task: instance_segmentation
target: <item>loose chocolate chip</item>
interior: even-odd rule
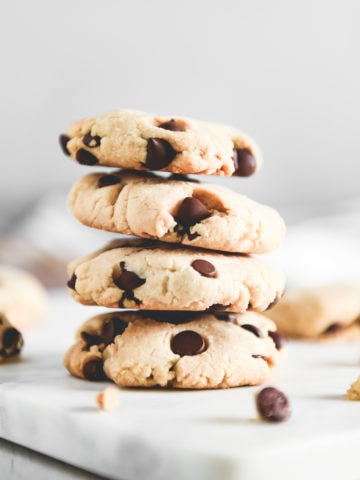
[[[199,354],[205,351],[206,347],[206,344],[202,336],[198,333],[194,331],[190,330],[186,330],[179,333],[172,338],[171,343],[171,349],[173,352],[182,356],[191,356]]]
[[[104,324],[102,331],[101,336],[106,345],[107,344],[113,343],[114,339],[117,335],[120,335],[124,332],[128,325],[129,324],[120,318],[113,316],[115,317],[111,317],[109,321]]]
[[[259,392],[256,397],[256,405],[259,415],[265,420],[271,422],[278,422],[283,421],[288,419],[290,415],[290,411],[288,399],[284,393],[273,387],[266,387]]]
[[[79,164],[92,166],[97,164],[98,163],[98,159],[91,153],[84,149],[79,149],[76,154],[76,159]]]
[[[70,141],[70,137],[68,135],[62,134],[59,136],[59,140],[60,146],[64,154],[69,156],[70,154],[70,153],[67,147],[67,143]]]
[[[173,118],[166,122],[161,123],[163,124],[158,125],[159,128],[161,128],[172,131],[184,131],[184,128]]]
[[[273,331],[269,331],[268,334],[271,337],[275,344],[276,349],[280,350],[287,344],[287,340],[285,336],[281,335],[279,332]]]
[[[120,178],[115,175],[109,174],[107,174],[100,177],[97,184],[98,188],[101,188],[117,184],[121,182]]]
[[[196,259],[198,260],[194,260],[191,264],[191,267],[195,270],[202,276],[210,278],[215,278],[217,273],[216,270],[215,266],[211,263],[205,260],[200,259]]]
[[[278,295],[276,295],[273,301],[269,303],[269,304],[266,309],[267,310],[268,310],[274,307],[279,301],[281,297]]]
[[[345,325],[339,322],[334,322],[334,323],[330,325],[324,330],[323,334],[331,334],[336,333],[344,329],[345,327]]]
[[[82,331],[80,335],[81,335],[81,338],[85,341],[87,350],[91,348],[90,347],[94,345],[98,345],[102,343],[103,341],[101,337],[97,335],[92,335],[85,331]]]
[[[77,277],[75,273],[73,273],[71,277],[67,283],[67,286],[71,289],[75,290],[76,280],[77,282]]]
[[[255,172],[257,163],[255,158],[248,149],[244,148],[245,149],[234,149],[233,158],[234,165],[235,169],[233,175],[238,176],[246,177],[251,175]]]
[[[145,279],[140,278],[138,275],[133,272],[126,270],[125,266],[125,262],[120,262],[121,271],[120,274],[113,274],[113,280],[116,285],[123,290],[127,292],[131,291],[137,288],[145,283]]]
[[[93,381],[105,380],[105,373],[104,375],[102,360],[99,358],[95,359],[93,359],[88,361],[83,367],[83,374],[85,378],[85,379]]]
[[[94,148],[99,146],[101,141],[101,137],[97,135],[93,136],[89,133],[87,133],[83,138],[82,140],[84,144],[90,148]]]
[[[207,218],[211,216],[211,213],[205,206],[201,201],[193,197],[186,197],[181,204],[179,208],[177,213],[174,218],[181,226],[188,227],[194,225],[202,220]]]
[[[22,337],[19,331],[14,328],[11,327],[6,330],[3,335],[2,341],[5,352],[9,355],[13,354],[18,353],[22,345]]]
[[[163,168],[167,166],[176,157],[177,153],[170,144],[170,143],[165,140],[156,138],[149,138],[147,145],[147,154],[145,162],[145,166],[151,170],[158,170]]]
[[[264,337],[264,335],[261,330],[257,327],[251,324],[244,324],[240,326],[249,331],[255,335],[260,338]]]

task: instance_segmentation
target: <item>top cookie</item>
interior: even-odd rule
[[[158,170],[182,174],[234,175],[247,177],[257,171],[261,163],[261,152],[251,138],[230,126],[202,122],[176,116],[172,117],[161,117],[131,110],[120,110],[114,112],[78,121],[69,126],[68,135],[60,135],[60,143],[64,152],[81,164],[88,165],[100,165],[137,170]]]

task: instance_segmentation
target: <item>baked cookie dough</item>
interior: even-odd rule
[[[69,207],[74,216],[85,225],[104,230],[140,237],[158,239],[165,242],[178,243],[209,249],[232,252],[261,254],[270,252],[279,246],[285,235],[285,224],[275,209],[258,203],[227,188],[215,184],[199,183],[173,176],[166,178],[147,173],[120,171],[116,171],[109,174],[97,172],[87,175],[74,184],[69,196]]]
[[[266,312],[266,315],[276,323],[278,330],[288,337],[322,340],[347,339],[360,338],[360,285],[342,285],[329,285],[309,287],[293,288],[286,290],[282,298],[274,308]]]
[[[70,263],[68,267],[68,284],[69,290],[74,299],[83,304],[90,305],[99,305],[112,308],[126,308],[152,310],[184,310],[199,311],[208,310],[244,312],[248,310],[263,311],[269,308],[281,297],[285,282],[284,274],[272,266],[257,258],[239,254],[221,253],[172,245],[149,240],[129,240],[113,240],[103,248]]]
[[[75,344],[69,348],[64,357],[64,365],[72,375],[90,380],[103,380],[107,377],[120,386],[143,387],[157,386],[195,389],[220,388],[262,384],[270,378],[273,368],[281,363],[287,347],[285,339],[277,333],[274,323],[262,315],[252,312],[244,314],[206,313],[171,311],[117,311],[109,313],[100,314],[86,321],[77,331]]]
[[[68,133],[60,136],[60,144],[64,152],[83,165],[99,165],[136,170],[160,170],[174,173],[248,176],[257,171],[261,163],[261,155],[258,147],[250,137],[230,126],[202,122],[176,116],[162,117],[132,110],[121,110],[78,121],[69,126]]]
[[[18,356],[22,348],[23,344],[23,338],[20,332],[13,326],[4,313],[0,313],[0,362]]]
[[[47,301],[47,297],[45,289],[39,281],[31,274],[23,270],[10,266],[0,265],[0,312],[4,313],[12,325],[20,331],[37,323],[42,317],[45,311]]]

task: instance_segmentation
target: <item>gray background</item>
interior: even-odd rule
[[[51,2],[44,0],[3,1],[0,23],[1,86],[0,93],[1,115],[1,182],[0,197],[2,217],[10,217],[51,191],[67,192],[74,181],[87,172],[89,167],[79,166],[62,155],[58,145],[58,137],[74,119],[123,108],[133,108],[164,115],[173,114],[226,123],[238,127],[253,136],[263,150],[264,162],[262,170],[251,178],[225,180],[229,186],[258,200],[279,208],[289,221],[299,210],[311,213],[326,210],[338,201],[355,197],[359,194],[360,148],[359,140],[360,84],[360,2],[356,0],[332,1],[321,0],[296,2],[283,0],[223,1],[172,1],[68,0]]]

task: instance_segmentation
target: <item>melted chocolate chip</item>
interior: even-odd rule
[[[101,344],[103,341],[101,337],[97,335],[89,334],[88,332],[84,331],[83,330],[80,334],[82,339],[85,341],[86,345],[86,350],[89,350],[91,346]]]
[[[281,297],[278,295],[276,295],[273,301],[269,303],[269,304],[266,309],[267,310],[268,310],[274,307],[279,301]]]
[[[345,325],[339,322],[334,322],[334,323],[330,325],[324,330],[323,334],[333,334],[339,332],[345,328]]]
[[[97,164],[98,163],[98,159],[91,153],[84,149],[79,149],[76,154],[76,159],[79,164],[92,166]]]
[[[97,135],[93,136],[89,133],[87,133],[83,138],[82,140],[85,145],[90,148],[94,148],[99,146],[101,141],[101,137]]]
[[[19,352],[23,342],[22,341],[22,337],[20,333],[16,328],[10,327],[4,332],[2,340],[3,346],[4,349],[7,355],[10,355],[15,354]]]
[[[195,270],[202,276],[210,278],[215,278],[217,273],[216,270],[215,266],[211,263],[205,260],[200,259],[196,259],[198,260],[194,260],[191,264],[191,267]]]
[[[89,380],[94,381],[104,380],[106,378],[103,369],[102,359],[98,358],[97,359],[93,359],[88,361],[83,367],[83,374],[85,378],[85,379]]]
[[[279,332],[273,331],[269,331],[268,334],[271,337],[275,344],[276,349],[280,350],[287,344],[287,340],[285,336],[281,335]]]
[[[262,332],[259,328],[254,325],[250,324],[245,324],[241,325],[241,327],[249,331],[255,335],[260,338],[264,337],[263,333]]]
[[[75,290],[76,280],[77,282],[77,277],[75,273],[73,273],[71,277],[67,283],[68,288]]]
[[[113,343],[114,339],[117,335],[121,335],[124,332],[128,325],[128,323],[118,317],[114,316],[109,319],[104,325],[102,331],[101,336],[105,344]]]
[[[259,392],[256,397],[256,405],[259,415],[265,420],[271,422],[278,422],[283,421],[289,418],[290,414],[289,402],[285,394],[273,387],[266,387]]]
[[[97,184],[98,188],[101,188],[117,184],[121,183],[121,182],[120,178],[115,175],[109,174],[107,174],[100,177]]]
[[[59,136],[59,140],[60,146],[64,154],[69,156],[70,154],[69,150],[67,148],[67,143],[69,142],[71,138],[68,135],[62,134]]]
[[[145,166],[151,170],[159,170],[165,167],[170,164],[177,154],[177,153],[173,148],[170,143],[165,140],[156,138],[149,138],[147,145],[147,154],[145,162]]]
[[[179,208],[177,213],[174,218],[181,226],[188,227],[194,225],[202,220],[211,216],[211,213],[205,206],[201,201],[193,197],[186,197],[181,204]]]
[[[190,311],[146,311],[142,312],[142,317],[148,317],[156,321],[161,322],[165,322],[173,324],[180,324],[188,322],[194,320],[194,312]]]
[[[229,321],[227,322],[232,323],[236,324],[237,322],[236,316],[230,313],[223,312],[225,313],[220,313],[215,315],[218,320],[225,321]]]
[[[226,310],[232,304],[225,305],[219,303],[213,304],[205,310],[208,312],[214,312],[218,311],[222,312]]]
[[[125,300],[129,300],[134,302],[136,305],[140,305],[141,303],[141,301],[137,298],[135,296],[133,292],[131,291],[124,291],[120,300],[119,301],[119,307],[122,308],[126,308],[125,305]]]
[[[190,330],[186,330],[179,333],[172,338],[171,343],[171,349],[173,352],[182,356],[191,356],[199,354],[205,351],[206,347],[206,344],[202,336],[198,333],[194,331]]]
[[[255,172],[257,163],[255,158],[248,149],[244,148],[245,149],[234,149],[233,158],[234,165],[235,169],[233,175],[238,176],[246,177],[251,175]]]
[[[158,125],[158,128],[161,128],[172,131],[184,131],[184,129],[182,125],[177,122],[174,118],[173,118],[168,121],[161,123],[163,124]]]
[[[120,262],[121,272],[118,274],[113,273],[113,280],[116,285],[121,289],[127,292],[129,292],[135,289],[144,284],[146,280],[141,278],[133,272],[126,270],[125,266],[125,262]]]

